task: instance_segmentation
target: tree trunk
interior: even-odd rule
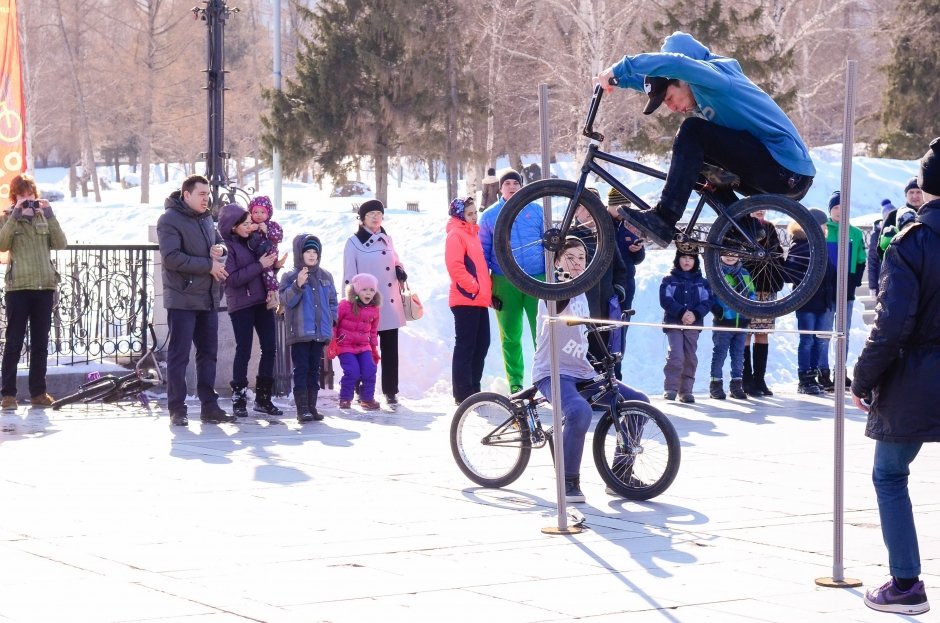
[[[445,164],[447,192],[446,196],[448,201],[457,196],[457,156],[456,152],[457,116],[457,85],[456,70],[454,60],[454,37],[447,37],[447,72],[449,80],[448,89],[446,120],[445,153]]]
[[[389,151],[384,138],[380,138],[376,143],[375,150],[373,158],[375,171],[375,197],[388,208],[388,173]]]

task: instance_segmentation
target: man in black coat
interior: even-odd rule
[[[218,309],[221,296],[220,284],[227,276],[224,265],[225,246],[214,225],[209,210],[210,189],[208,180],[204,176],[194,175],[184,180],[180,191],[174,191],[165,201],[165,213],[158,219],[157,231],[162,263],[164,303],[167,313],[169,332],[167,359],[167,405],[173,426],[188,425],[187,408],[185,402],[187,392],[186,375],[191,345],[195,347],[197,395],[201,403],[201,420],[206,423],[230,422],[235,419],[219,407],[215,387],[218,343]]]
[[[880,287],[874,325],[856,365],[851,389],[856,406],[868,414],[866,435],[876,440],[872,478],[878,502],[883,538],[888,550],[891,579],[879,588],[866,592],[865,605],[880,611],[917,615],[929,610],[924,583],[920,581],[921,565],[908,484],[909,467],[925,442],[940,442],[940,390],[937,383],[940,373],[940,267],[936,259],[940,246],[940,138],[935,138],[922,160],[918,182],[926,201],[913,224],[894,237],[885,254],[879,283]]]

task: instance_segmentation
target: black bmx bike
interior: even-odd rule
[[[727,205],[719,198],[740,185],[740,177],[706,163],[695,186],[699,199],[692,215],[685,227],[676,229],[673,241],[678,247],[703,252],[704,271],[712,290],[731,308],[749,318],[777,317],[790,313],[805,304],[816,291],[824,277],[827,259],[825,239],[820,227],[806,208],[793,198],[776,194],[755,194]],[[601,165],[605,163],[664,181],[667,173],[599,150],[604,136],[593,128],[603,93],[602,87],[596,86],[582,132],[590,141],[578,181],[546,179],[526,185],[506,202],[497,219],[494,231],[494,250],[500,267],[514,285],[527,294],[545,300],[568,299],[587,290],[598,282],[610,264],[616,243],[613,222],[600,198],[586,189],[588,176],[594,174],[612,186],[639,208],[651,207]],[[594,224],[593,252],[582,275],[560,282],[546,281],[526,273],[519,262],[529,247],[538,246],[552,255],[562,247],[571,229],[576,226],[575,213],[580,206],[587,210]],[[752,300],[748,291],[724,280],[721,268],[723,255],[739,257],[755,281],[764,278],[773,283],[787,284],[773,300]],[[759,214],[780,228],[795,220],[806,234],[808,243],[800,257],[785,265],[784,260],[792,256],[793,240],[785,231],[778,231],[780,246],[766,245],[764,231],[751,216]],[[539,240],[522,240],[511,233],[518,222],[541,219],[543,233]],[[716,217],[712,223],[699,223],[705,204],[714,210]],[[798,273],[788,266],[806,267],[806,274]]]
[[[133,398],[145,406],[147,402],[145,391],[166,383],[162,363],[156,358],[157,342],[153,326],[148,324],[152,346],[136,363],[133,370],[124,375],[107,374],[89,380],[80,386],[76,392],[53,402],[51,406],[55,411],[66,405],[77,403],[90,403],[96,401],[111,403]]]
[[[593,459],[600,476],[608,487],[627,500],[647,500],[662,494],[673,482],[678,472],[681,452],[678,435],[673,425],[662,412],[646,402],[626,400],[619,394],[614,369],[622,354],[606,352],[599,366],[601,370],[596,377],[581,384],[578,391],[590,392],[587,398],[594,411],[601,414],[593,435]],[[542,426],[539,408],[547,403],[534,385],[508,397],[496,393],[480,392],[465,399],[455,412],[450,429],[450,444],[455,461],[462,472],[474,483],[487,488],[505,487],[517,480],[527,467],[532,450],[548,445],[554,458],[553,430]],[[597,333],[610,328],[588,325],[588,330]]]

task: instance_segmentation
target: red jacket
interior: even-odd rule
[[[373,350],[377,348],[377,333],[380,314],[379,310],[380,296],[377,292],[370,305],[359,307],[358,314],[354,311],[351,299],[351,286],[347,287],[347,298],[338,304],[338,314],[336,330],[338,354],[351,353],[356,354]]]
[[[451,217],[446,226],[447,235],[445,243],[445,262],[451,281],[449,296],[449,307],[466,306],[490,307],[492,299],[492,283],[480,240],[478,236],[479,227],[455,217]]]

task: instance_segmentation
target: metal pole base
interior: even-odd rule
[[[839,588],[854,588],[862,586],[863,584],[860,580],[849,578],[845,578],[841,580],[838,580],[832,577],[822,577],[815,580],[815,584],[822,587]]]
[[[567,535],[580,534],[583,530],[582,526],[572,525],[564,528],[560,528],[557,526],[546,527],[541,529],[542,533],[550,535]]]

